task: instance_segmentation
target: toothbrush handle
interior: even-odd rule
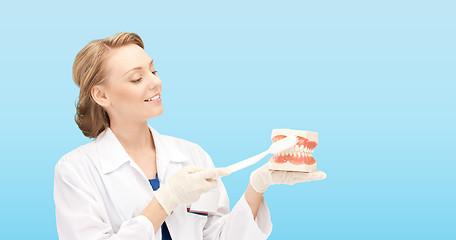
[[[269,154],[269,152],[268,150],[264,152],[249,158],[231,165],[226,168],[230,169],[233,172],[235,172],[252,165],[256,163],[262,159],[267,155]]]

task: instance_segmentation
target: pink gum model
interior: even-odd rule
[[[311,172],[316,171],[316,162],[312,155],[315,148],[318,144],[318,133],[314,132],[285,129],[274,129],[271,137],[273,142],[280,140],[290,135],[295,135],[298,137],[299,141],[295,146],[280,153],[274,155],[269,161],[269,169],[276,170],[296,171],[305,172]]]

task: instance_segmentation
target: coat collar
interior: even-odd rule
[[[109,127],[99,134],[99,136],[94,140],[99,155],[101,170],[103,174],[106,174],[114,171],[127,162],[133,163],[133,161]],[[168,136],[159,134],[156,130],[149,126],[149,130],[151,131],[156,149],[156,155],[157,167],[161,166],[165,169],[169,162],[182,162],[187,161],[190,159],[176,147],[172,140],[168,138]]]

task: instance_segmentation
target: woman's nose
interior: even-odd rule
[[[149,82],[150,88],[154,88],[161,84],[161,81],[158,76],[154,74],[151,71],[149,77]]]

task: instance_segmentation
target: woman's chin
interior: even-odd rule
[[[149,115],[148,113],[148,118],[146,119],[154,118],[159,116],[163,114],[161,113],[165,112],[163,111],[163,107],[160,109],[155,109],[155,111],[152,111]]]

